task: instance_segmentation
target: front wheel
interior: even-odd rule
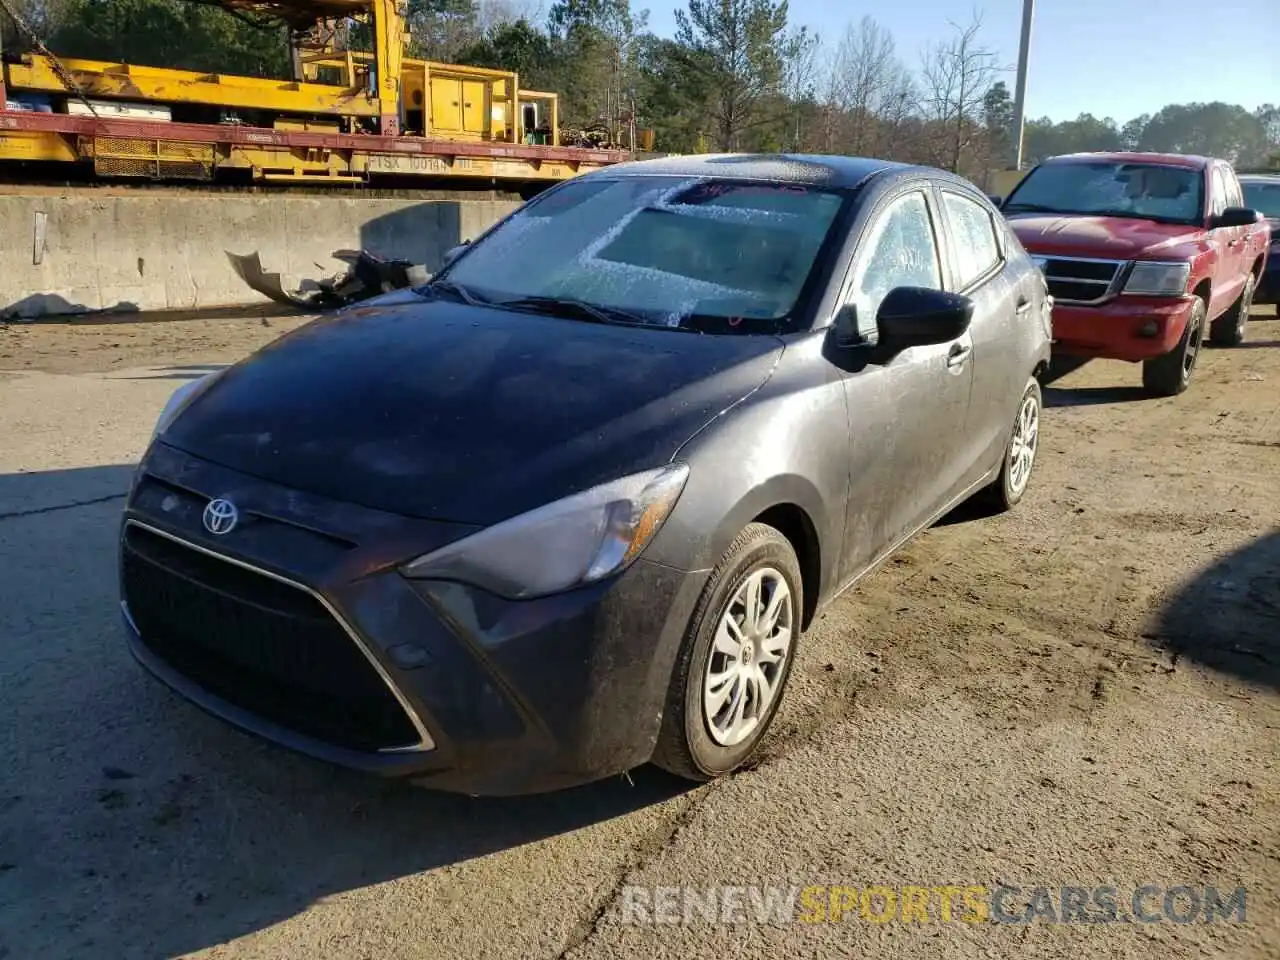
[[[1143,382],[1145,390],[1153,396],[1173,397],[1180,394],[1186,390],[1191,380],[1199,355],[1203,339],[1207,307],[1204,300],[1196,297],[1181,340],[1170,352],[1143,362]]]
[[[692,618],[671,679],[653,763],[673,774],[695,781],[706,781],[738,769],[754,752],[770,726],[781,701],[795,655],[803,607],[802,584],[798,561],[790,543],[776,528],[752,522],[739,534],[711,575]]]

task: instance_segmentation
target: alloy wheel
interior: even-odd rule
[[[746,740],[766,717],[777,693],[791,647],[795,618],[792,594],[782,573],[770,566],[752,572],[734,594],[721,617],[712,644],[703,681],[703,712],[709,734],[720,746],[732,747]]]
[[[1193,328],[1188,330],[1188,338],[1183,355],[1182,369],[1184,379],[1188,379],[1191,375],[1197,360],[1201,342],[1201,333],[1202,323],[1198,318]]]
[[[1039,403],[1034,395],[1027,395],[1024,400],[1015,422],[1009,450],[1008,479],[1010,491],[1015,497],[1020,496],[1028,484],[1034,464],[1038,443]]]

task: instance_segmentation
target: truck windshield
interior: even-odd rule
[[[1246,181],[1242,182],[1245,205],[1259,211],[1266,217],[1270,219],[1280,219],[1280,176],[1274,182],[1258,181]]]
[[[1006,213],[1031,212],[1128,217],[1175,223],[1200,223],[1203,218],[1203,173],[1195,169],[1163,165],[1099,160],[1044,164],[1034,169],[1011,193],[1002,208]]]
[[[760,332],[792,315],[846,197],[840,193],[800,185],[655,175],[584,179],[570,182],[532,201],[476,244],[437,277],[467,291],[479,300],[515,308],[571,306],[565,314],[583,318],[618,319],[669,327],[699,327],[717,332]]]

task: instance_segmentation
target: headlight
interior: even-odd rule
[[[410,578],[462,581],[511,599],[525,599],[552,594],[602,579],[627,568],[650,542],[670,514],[683,489],[688,475],[688,465],[677,464],[603,484],[502,522],[410,562],[401,572]]]
[[[153,440],[160,435],[195,398],[211,386],[223,371],[219,371],[184,383],[173,392],[163,408],[154,426],[151,438]]]
[[[1127,294],[1162,296],[1177,296],[1185,294],[1190,274],[1190,264],[1183,262],[1146,262],[1140,261],[1135,263],[1122,291]]]

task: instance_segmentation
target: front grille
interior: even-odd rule
[[[221,699],[301,734],[350,749],[366,751],[408,746],[419,742],[418,732],[402,706],[345,630],[316,598],[305,591],[203,553],[136,526],[127,527],[122,554],[122,584],[126,602],[143,644],[172,668]]]
[[[1050,293],[1057,302],[1086,303],[1098,303],[1114,291],[1114,287],[1124,265],[1124,261],[1107,261],[1066,258],[1045,258],[1043,267]]]

